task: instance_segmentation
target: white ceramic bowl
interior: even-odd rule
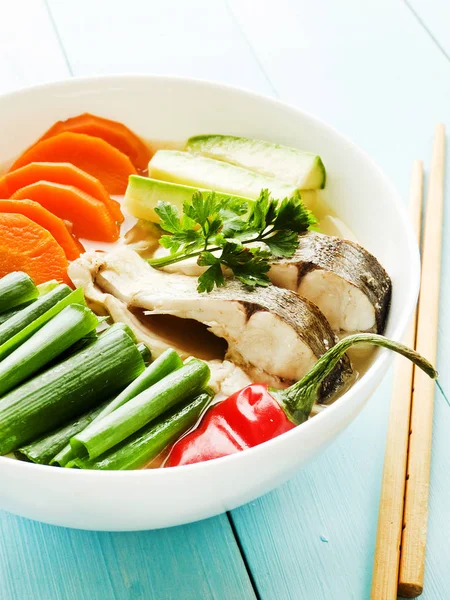
[[[418,291],[419,269],[418,251],[403,203],[390,183],[368,156],[331,127],[291,106],[253,93],[213,83],[170,77],[138,76],[117,76],[103,78],[77,79],[27,89],[0,97],[0,164],[7,163],[22,151],[54,122],[86,111],[121,121],[145,138],[174,141],[202,133],[225,133],[265,139],[313,151],[321,155],[327,168],[327,197],[334,209],[354,231],[363,245],[378,257],[393,280],[393,297],[386,334],[393,338],[401,338],[413,309]],[[0,457],[0,508],[32,519],[69,527],[99,530],[137,530],[172,526],[208,517],[241,505],[283,483],[337,436],[356,416],[382,379],[392,358],[388,351],[381,351],[364,377],[333,405],[301,426],[265,444],[232,456],[190,466],[147,471],[103,472],[62,469],[30,464]]]

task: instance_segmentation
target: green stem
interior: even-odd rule
[[[62,310],[71,304],[84,304],[84,298],[83,291],[80,287],[72,292],[66,284],[62,284],[37,300],[17,315],[17,317],[7,321],[0,329],[0,361],[9,355],[29,339],[34,334],[46,324],[62,312]],[[7,339],[3,341],[3,334],[5,334]],[[44,308],[45,312],[40,311]]]
[[[190,396],[201,392],[207,385],[210,375],[210,369],[206,363],[198,359],[191,359],[182,367],[174,371],[119,407],[109,414],[94,422],[87,428],[72,438],[70,442],[74,453],[81,458],[87,455],[91,459],[95,458],[112,448],[158,417],[170,408],[182,402]]]
[[[181,261],[196,257],[203,253],[205,250],[203,247],[203,249],[193,252],[187,254],[182,252],[158,258],[152,259],[148,259],[148,263],[155,268],[162,268]],[[212,252],[222,249],[218,247],[215,247],[209,250]]]
[[[40,370],[93,330],[98,324],[98,319],[90,309],[83,305],[71,304],[62,311],[13,352],[0,362],[0,395],[2,396]]]
[[[49,465],[53,458],[65,448],[71,438],[77,433],[88,426],[97,415],[105,408],[105,404],[100,405],[102,406],[97,407],[78,417],[51,433],[34,441],[29,444],[18,449],[15,453],[16,457],[20,459],[39,464]]]
[[[124,470],[137,469],[145,465],[178,439],[187,431],[194,426],[210,402],[211,398],[208,393],[202,393],[182,406],[178,406],[167,412],[159,419],[151,423],[118,445],[95,459],[77,458],[66,466],[84,469],[115,470]]]
[[[153,268],[162,268],[188,259],[197,257],[205,251],[213,252],[221,250],[223,249],[218,246],[210,248],[204,247],[203,249],[189,253],[180,252],[159,258],[148,259],[147,261]],[[262,233],[255,238],[241,241],[241,245],[262,241],[269,236],[267,234],[273,233],[273,229],[268,232]]]
[[[31,278],[26,273],[20,272],[11,272],[0,279],[0,313],[5,312],[15,307],[35,299],[39,296],[39,291]]]
[[[116,397],[106,404],[104,408],[92,421],[93,423],[103,418],[166,376],[177,369],[182,367],[183,363],[177,353],[172,349],[168,349],[149,366]],[[67,444],[53,457],[50,464],[56,464],[63,467],[76,458],[68,439]],[[88,426],[81,428],[70,437],[74,437],[77,433],[88,431]],[[137,347],[139,350],[139,343]]]
[[[341,358],[352,346],[366,344],[383,347],[402,355],[410,360],[434,380],[439,375],[429,361],[413,350],[402,344],[388,339],[381,335],[366,333],[362,333],[349,336],[341,340],[324,354],[318,360],[306,375],[299,381],[286,390],[271,390],[273,394],[285,409],[290,419],[297,424],[304,422],[309,417],[313,404],[317,401],[321,383],[333,370]]]
[[[0,347],[44,314],[64,298],[70,295],[72,291],[69,286],[62,284],[57,286],[47,293],[41,296],[26,307],[20,310],[9,318],[6,322],[0,325]],[[0,353],[2,358],[4,355]]]
[[[123,330],[114,330],[108,334],[99,336],[98,340],[64,361],[44,371],[7,394],[0,400],[0,455],[4,455],[40,437],[118,393],[140,374],[144,369],[142,357],[131,338]]]

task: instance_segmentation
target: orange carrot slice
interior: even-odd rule
[[[0,180],[0,197],[8,198],[9,196],[8,187],[6,183],[6,179],[5,177],[1,177]]]
[[[65,132],[38,142],[27,150],[15,161],[10,170],[12,171],[33,162],[68,162],[100,180],[110,194],[124,194],[126,189],[129,175],[136,174],[135,168],[127,156],[100,138],[77,133]]]
[[[73,230],[73,225],[70,221],[62,219],[61,219],[65,225],[73,240],[80,252],[80,254],[86,251],[84,247],[77,237],[74,235]],[[23,203],[23,200],[19,201]],[[33,201],[28,201],[31,202]]]
[[[43,227],[54,237],[57,242],[63,249],[68,260],[74,260],[79,257],[84,248],[79,246],[70,233],[64,221],[59,218],[38,203],[30,200],[0,200],[0,213],[10,213],[21,214]]]
[[[67,272],[68,262],[63,250],[47,230],[24,215],[8,213],[0,213],[0,278],[13,271],[25,271],[38,285],[54,279],[71,284]]]
[[[75,166],[69,163],[49,162],[33,162],[8,173],[4,177],[0,179],[0,197],[9,197],[21,188],[30,185],[39,181],[47,181],[76,187],[104,203],[110,211],[116,221],[123,222],[124,218],[120,208],[120,204],[111,198],[103,185],[99,180]]]
[[[12,195],[12,199],[22,200],[27,199],[36,201],[55,215],[64,220],[69,220],[73,225],[73,233],[78,237],[101,241],[114,242],[119,238],[119,228],[103,203],[75,187],[48,182],[38,182],[18,190]]]
[[[151,153],[149,149],[135,133],[121,123],[94,115],[86,113],[70,118],[64,121],[58,121],[41,137],[39,141],[49,138],[64,132],[69,132],[85,134],[100,138],[107,142],[129,157],[135,168],[141,172],[147,171],[148,163],[151,157]]]

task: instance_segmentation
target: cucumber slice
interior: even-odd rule
[[[189,152],[235,165],[255,172],[268,177],[272,177],[295,185],[297,189],[321,189],[325,187],[326,173],[323,163],[320,157],[312,153],[281,145],[260,140],[224,135],[202,135],[193,137],[188,140],[186,148]]]
[[[273,198],[282,199],[297,194],[297,185],[287,183],[230,164],[190,153],[170,150],[158,150],[149,162],[148,173],[151,178],[177,183],[198,188],[208,189],[248,198],[257,199],[262,189],[269,189]]]
[[[129,177],[129,181],[125,196],[125,206],[134,217],[157,223],[159,218],[154,209],[159,201],[163,201],[168,202],[177,207],[181,215],[184,201],[192,201],[192,196],[199,188],[133,175]],[[220,198],[238,197],[231,194],[217,192],[217,196]],[[243,201],[252,202],[252,200],[245,198],[239,198]]]

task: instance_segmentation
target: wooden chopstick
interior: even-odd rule
[[[398,594],[407,598],[417,597],[423,590],[431,451],[434,392],[434,382],[411,364],[401,359],[397,359],[390,412],[377,533],[371,600],[395,600]],[[428,190],[422,260],[421,292],[418,309],[407,332],[406,343],[414,347],[434,363],[436,359],[442,234],[444,180],[445,130],[441,123],[436,131]],[[422,164],[417,160],[413,167],[410,197],[410,214],[417,237],[420,239],[423,180]]]
[[[371,600],[395,600],[397,595],[400,549],[403,519],[403,504],[405,488],[410,423],[411,399],[414,364],[402,357],[396,359],[383,472],[372,585]],[[414,161],[412,172],[409,205],[409,214],[418,240],[420,243],[423,186],[423,169],[421,161]],[[415,311],[405,338],[405,343],[411,347],[415,346],[417,310]]]
[[[430,471],[433,411],[435,383],[420,370],[415,368],[413,385],[408,463],[404,510],[404,527],[401,545],[400,570],[398,592],[402,597],[411,598],[421,595],[423,588],[428,510],[428,498]],[[421,288],[418,308],[416,349],[434,364],[436,360],[441,262],[442,230],[444,191],[445,133],[444,124],[439,124],[436,130],[429,181],[423,242]]]

